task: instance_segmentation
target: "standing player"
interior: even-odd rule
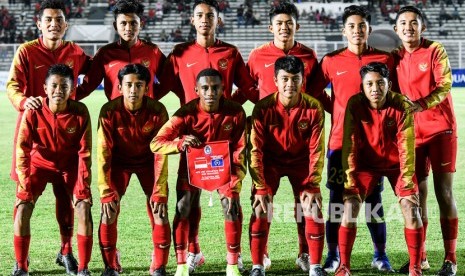
[[[157,76],[160,77],[162,66],[166,58],[156,44],[139,39],[139,34],[141,27],[141,19],[144,13],[144,5],[136,0],[118,0],[113,9],[114,19],[113,26],[119,36],[119,40],[115,42],[108,44],[99,49],[95,56],[92,59],[92,64],[82,83],[77,90],[77,99],[82,99],[88,95],[97,88],[100,83],[104,80],[104,88],[105,94],[109,100],[111,100],[121,95],[117,84],[119,70],[128,64],[140,63],[149,69],[150,73],[154,76],[154,80],[148,84],[149,88],[147,95],[153,98],[154,94],[153,90],[154,84],[157,80]]]
[[[315,98],[302,93],[304,66],[303,62],[298,58],[293,56],[286,56],[275,60],[275,83],[278,88],[277,92],[266,97],[257,103],[252,113],[252,130],[250,136],[252,148],[250,154],[250,172],[253,180],[252,199],[253,212],[250,221],[250,227],[249,232],[251,253],[253,265],[251,276],[265,275],[263,257],[265,253],[271,219],[273,197],[278,190],[281,177],[288,176],[295,196],[299,196],[299,202],[302,206],[305,219],[305,235],[307,241],[310,258],[309,276],[315,276],[326,275],[320,264],[324,245],[324,223],[322,222],[320,184],[324,158],[324,111],[322,106]]]
[[[330,189],[330,195],[328,212],[329,216],[326,225],[326,233],[328,253],[324,266],[326,271],[332,272],[339,266],[338,241],[338,232],[340,221],[340,213],[337,209],[342,205],[343,179],[344,173],[342,169],[341,155],[342,145],[344,112],[349,98],[360,91],[361,78],[358,72],[362,66],[374,61],[378,61],[387,64],[389,68],[393,68],[393,60],[388,53],[370,47],[367,42],[371,29],[370,23],[371,15],[361,6],[352,5],[345,8],[342,16],[343,24],[342,34],[347,38],[348,46],[328,54],[321,60],[317,73],[311,82],[311,94],[319,98],[327,85],[331,82],[331,105],[327,105],[322,101],[327,111],[331,113],[331,131],[329,136],[327,157],[328,161],[327,171],[328,177],[326,186]],[[375,250],[373,260],[371,265],[381,271],[392,271],[392,267],[385,252],[386,238],[386,225],[384,221],[384,212],[381,204],[382,178],[380,178],[380,183],[366,199],[367,213],[376,215],[368,219],[367,225],[370,231]]]
[[[453,174],[455,170],[457,147],[457,140],[456,123],[450,90],[452,85],[451,70],[447,54],[442,44],[422,38],[422,33],[426,28],[424,18],[420,10],[411,6],[407,6],[400,9],[397,15],[395,29],[396,33],[402,41],[402,45],[393,52],[396,62],[400,90],[412,101],[411,109],[414,113],[416,137],[416,159],[415,170],[419,185],[420,195],[420,204],[425,232],[424,241],[428,223],[426,202],[427,198],[427,178],[431,167],[433,171],[435,194],[440,208],[440,219],[445,251],[444,263],[437,275],[456,275],[457,268],[456,259],[456,249],[458,226],[458,218],[455,200],[453,194]],[[423,243],[422,264],[422,269],[428,269],[429,265],[426,258],[426,250]]]
[[[406,97],[394,92],[390,91],[391,85],[388,68],[384,63],[372,62],[359,69],[362,80],[362,92],[352,96],[348,101],[344,121],[344,130],[342,156],[343,169],[345,173],[344,182],[344,212],[339,232],[339,246],[341,257],[341,263],[335,276],[345,276],[350,275],[350,257],[356,234],[356,220],[362,203],[373,191],[379,184],[379,178],[386,175],[398,199],[404,217],[405,225],[404,232],[410,258],[409,276],[421,276],[420,259],[423,228],[419,213],[418,187],[414,177],[415,157],[414,141],[415,141],[413,118]]]
[[[250,53],[247,66],[251,75],[259,89],[259,100],[267,96],[276,92],[277,88],[274,79],[274,63],[279,58],[288,55],[293,55],[301,59],[304,64],[303,83],[303,91],[308,91],[305,88],[307,78],[314,72],[317,67],[317,61],[315,52],[311,49],[296,41],[293,37],[300,27],[297,22],[298,16],[298,10],[294,4],[284,1],[272,7],[269,13],[270,23],[268,28],[274,37],[273,41],[264,44],[255,49]],[[295,263],[305,272],[309,270],[308,255],[308,247],[305,236],[305,222],[297,220],[299,240],[299,253]],[[271,265],[267,254],[264,265],[266,269]],[[300,202],[299,194],[294,194],[296,204]],[[302,213],[296,205],[295,210],[295,214],[296,220],[298,213]]]
[[[12,276],[28,276],[28,257],[31,234],[30,227],[30,220],[35,204],[49,182],[56,186],[60,186],[72,200],[78,219],[77,243],[80,263],[78,268],[77,275],[90,275],[88,268],[93,244],[92,233],[93,229],[91,211],[92,199],[90,186],[91,182],[91,121],[86,105],[75,101],[68,100],[74,87],[74,72],[69,66],[59,64],[50,66],[47,72],[43,88],[47,96],[41,100],[41,106],[34,110],[25,110],[18,131],[16,168],[19,180],[17,188],[14,217],[14,244],[16,263]]]
[[[41,97],[46,97],[43,87],[47,71],[51,65],[60,63],[68,65],[73,71],[73,80],[77,79],[78,75],[83,73],[87,70],[89,58],[79,46],[69,41],[64,41],[63,38],[68,26],[65,16],[66,11],[64,3],[60,0],[45,0],[40,4],[39,19],[36,24],[42,34],[41,38],[22,44],[17,50],[12,64],[7,82],[7,95],[15,109],[19,112],[14,140],[14,145],[11,178],[18,183],[18,178],[15,170],[16,143],[20,120],[24,111],[30,109],[39,109],[43,103]],[[74,215],[72,199],[61,185],[53,185],[53,189],[56,199],[56,216],[60,228],[61,240],[61,248],[57,256],[56,262],[60,265],[65,267],[67,273],[77,274],[77,263],[72,253],[72,240],[74,223]]]
[[[254,82],[250,77],[242,58],[237,48],[220,40],[216,39],[216,28],[218,23],[221,19],[218,16],[218,4],[216,0],[196,0],[193,6],[193,15],[190,19],[196,30],[196,40],[176,45],[169,56],[162,73],[160,93],[156,93],[155,98],[160,99],[170,91],[173,91],[179,98],[182,105],[198,97],[195,91],[196,78],[199,72],[206,68],[212,68],[218,70],[222,76],[224,87],[224,97],[229,100],[233,97],[232,93],[233,83],[243,92],[234,94],[234,100],[242,103],[248,99],[255,102],[258,96],[255,89]],[[201,210],[200,206],[192,206],[192,210],[190,216],[189,239],[189,254],[188,261],[190,272],[194,271],[196,267],[202,265],[205,259],[200,250],[198,239],[199,223],[201,216]],[[200,195],[193,193],[194,198]],[[239,265],[242,270],[242,261]]]
[[[231,169],[231,182],[218,189],[224,214],[225,232],[227,248],[227,261],[226,276],[239,276],[238,259],[241,248],[242,214],[239,198],[242,182],[246,172],[245,157],[246,146],[245,135],[245,129],[246,117],[243,109],[239,104],[223,98],[223,83],[221,73],[213,68],[201,70],[197,77],[195,91],[199,97],[182,106],[162,128],[151,144],[152,151],[162,154],[168,154],[181,153],[176,191],[177,197],[176,211],[173,224],[173,234],[178,266],[175,276],[189,276],[189,267],[187,263],[187,246],[191,212],[199,205],[199,197],[201,190],[189,184],[186,157],[186,150],[190,147],[200,146],[202,143],[227,140],[229,144]]]
[[[98,168],[99,172],[98,185],[102,207],[102,214],[99,231],[99,239],[105,270],[102,275],[107,276],[117,275],[122,270],[117,258],[117,224],[120,211],[120,203],[129,183],[132,174],[136,175],[147,198],[147,212],[150,218],[154,251],[150,268],[150,274],[156,276],[166,275],[165,269],[168,259],[170,242],[170,228],[167,213],[167,160],[165,156],[151,153],[150,142],[159,130],[168,119],[168,115],[164,105],[147,96],[151,79],[149,70],[141,64],[129,64],[120,69],[118,75],[119,83],[118,88],[123,95],[103,105],[99,115],[98,138]]]

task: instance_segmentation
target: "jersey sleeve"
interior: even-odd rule
[[[400,175],[399,179],[402,184],[400,193],[401,197],[403,191],[409,191],[415,188],[415,184],[413,178],[415,171],[415,138],[414,123],[413,114],[409,112],[405,111],[401,117],[398,121],[398,131],[397,136],[399,156],[400,166]],[[408,104],[404,102],[404,109],[407,110]]]
[[[154,181],[155,181],[153,190],[151,198],[153,202],[159,202],[166,203],[168,196],[168,158],[165,154],[154,153]],[[157,122],[156,127],[158,132],[168,120],[168,114],[166,110],[163,105],[162,111],[157,117]]]
[[[315,98],[320,101],[324,108],[328,113],[332,113],[332,108],[331,97],[327,94],[325,90],[330,82],[330,78],[328,74],[328,64],[329,62],[326,56],[324,56],[314,73],[309,75],[306,80],[307,86],[306,84],[308,90],[307,93]]]
[[[33,196],[31,186],[30,178],[31,168],[31,152],[33,145],[32,133],[34,129],[31,122],[31,115],[32,111],[28,110],[23,114],[19,128],[17,141],[16,146],[16,171],[18,175],[19,183],[17,190],[17,196],[20,200],[27,201],[33,201]]]
[[[150,145],[151,150],[155,153],[168,155],[169,154],[175,154],[179,153],[184,150],[182,147],[183,140],[182,137],[179,137],[182,132],[183,134],[184,126],[184,121],[182,117],[177,111],[163,126],[158,133],[151,142]]]
[[[236,49],[236,54],[235,61],[236,63],[234,75],[234,82],[239,89],[236,92],[233,96],[233,100],[242,104],[245,100],[249,100],[254,103],[258,102],[259,97],[259,93],[256,84],[255,86],[255,81],[251,78],[250,74],[246,67],[242,57],[240,53]]]
[[[85,107],[85,112],[83,113],[83,117],[82,128],[83,130],[80,141],[80,145],[78,153],[78,180],[75,194],[77,199],[86,199],[91,198],[91,163],[92,141],[92,134],[91,121],[89,113],[87,107]]]
[[[112,134],[113,130],[112,123],[109,113],[106,109],[104,104],[100,112],[98,125],[97,132],[98,139],[97,144],[97,155],[98,177],[98,186],[100,197],[102,202],[109,202],[114,201],[119,199],[119,196],[116,191],[111,188],[112,153],[113,148],[114,144]]]
[[[29,75],[28,68],[28,60],[26,48],[22,44],[15,54],[10,69],[6,87],[7,89],[7,95],[14,108],[18,111],[24,111],[24,103],[27,98],[24,94],[27,84],[28,80],[27,79]]]
[[[250,153],[250,157],[249,168],[252,179],[252,184],[256,190],[256,193],[260,195],[265,195],[270,192],[269,188],[266,183],[264,175],[264,157],[263,148],[265,143],[266,135],[265,131],[266,129],[266,123],[261,115],[262,111],[256,106],[253,111],[252,116],[252,125],[250,137],[251,148]]]
[[[448,56],[445,49],[442,44],[437,44],[434,54],[433,59],[434,59],[433,70],[434,80],[436,84],[434,89],[428,96],[418,100],[418,102],[424,110],[431,108],[437,105],[443,101],[447,97],[450,92],[452,85],[452,76],[451,69],[449,61]]]
[[[319,104],[312,121],[312,133],[309,142],[309,175],[307,180],[307,184],[309,191],[313,193],[320,192],[320,184],[322,177],[322,173],[324,165],[325,145],[324,141],[325,137],[324,126],[324,110]]]
[[[182,102],[184,98],[184,93],[182,84],[180,79],[179,72],[176,61],[176,58],[172,52],[166,60],[163,67],[160,78],[160,85],[158,86],[158,90],[154,94],[154,98],[158,100],[162,98],[171,91],[179,98]]]
[[[86,97],[96,89],[102,81],[104,77],[105,71],[103,60],[104,51],[100,49],[91,60],[89,69],[86,73],[85,77],[84,77],[82,82],[76,89],[76,95],[75,99],[79,101],[80,100]]]
[[[354,174],[356,169],[356,159],[357,155],[355,143],[356,139],[356,128],[354,119],[353,114],[357,107],[357,102],[352,97],[348,103],[345,114],[344,121],[343,141],[342,154],[342,166],[344,173],[344,185],[345,193],[354,194],[360,194],[355,180]]]

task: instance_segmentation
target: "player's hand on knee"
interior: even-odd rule
[[[116,200],[108,202],[104,203],[101,203],[101,211],[103,216],[108,220],[109,224],[115,220],[117,215],[117,210],[119,202]]]
[[[252,207],[254,210],[258,208],[258,207],[261,208],[261,212],[266,213],[268,212],[267,208],[271,202],[271,197],[269,194],[263,195],[255,194],[254,196],[254,200],[252,204]]]
[[[300,200],[302,205],[303,210],[307,212],[311,212],[312,209],[315,204],[319,211],[320,210],[322,209],[322,198],[321,193],[312,193],[308,191],[303,191],[300,196]]]
[[[227,209],[226,213],[227,215],[236,216],[239,214],[240,206],[239,195],[237,194],[230,197],[226,197],[227,201]]]
[[[24,109],[29,110],[34,110],[40,108],[42,105],[42,97],[39,96],[39,97],[30,96],[29,99],[28,97],[24,103]]]
[[[167,218],[168,214],[167,207],[167,203],[164,203],[151,201],[152,212],[154,216],[158,216],[161,219]]]

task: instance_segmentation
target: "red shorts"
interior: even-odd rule
[[[269,188],[268,193],[273,195],[275,195],[280,185],[280,181],[281,177],[287,176],[291,185],[293,192],[295,198],[299,198],[302,191],[304,191],[306,185],[308,184],[307,181],[309,173],[309,166],[273,166],[264,164],[264,169],[265,173],[264,174],[266,184]],[[252,191],[252,200],[253,200],[256,190],[253,186]]]
[[[51,183],[55,186],[59,186],[63,187],[65,192],[70,196],[70,201],[73,197],[73,195],[79,195],[82,197],[83,194],[86,195],[87,200],[92,198],[90,189],[85,191],[78,191],[77,178],[77,169],[73,170],[72,172],[64,171],[59,172],[35,167],[36,166],[31,166],[30,178],[32,194],[34,199],[38,198],[42,194],[46,187],[47,183]]]
[[[416,194],[418,193],[418,186],[415,177],[413,178],[414,183],[413,187],[406,187],[400,178],[400,170],[394,170],[392,171],[381,172],[365,171],[359,171],[354,174],[356,185],[359,190],[360,197],[364,200],[367,197],[371,195],[373,191],[379,184],[379,179],[384,176],[387,177],[397,197],[403,197]]]
[[[436,173],[450,173],[456,171],[457,139],[457,134],[453,131],[446,131],[436,135],[428,142],[417,147],[415,152],[416,156],[415,167],[417,178],[423,178],[428,176],[430,168]]]
[[[146,196],[150,197],[152,195],[154,184],[154,165],[149,166],[134,168],[123,168],[118,166],[114,166],[111,171],[111,181],[110,185],[113,190],[117,191],[120,197],[124,195],[127,189],[132,174],[136,174],[140,184]]]

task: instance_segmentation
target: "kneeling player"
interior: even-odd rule
[[[226,275],[240,275],[237,264],[240,251],[240,243],[242,227],[242,213],[239,198],[242,182],[246,172],[245,159],[246,144],[245,139],[245,127],[246,117],[243,108],[237,103],[228,100],[223,97],[223,82],[221,74],[216,69],[204,69],[197,75],[195,91],[199,97],[182,106],[163,127],[151,143],[151,150],[157,153],[166,154],[181,153],[177,184],[177,198],[176,211],[173,224],[173,234],[178,266],[175,276],[182,276],[189,275],[187,263],[187,247],[189,228],[189,216],[192,209],[199,205],[199,195],[201,190],[189,184],[186,157],[186,152],[189,147],[196,147],[206,142],[223,141],[229,141],[231,172],[231,182],[218,190],[223,208],[225,221],[225,232],[227,248],[227,264]]]
[[[16,264],[12,275],[20,276],[28,275],[28,258],[30,238],[30,220],[35,204],[49,182],[53,184],[62,186],[74,205],[78,219],[77,241],[79,256],[78,275],[90,275],[88,269],[92,248],[92,224],[91,209],[92,201],[90,185],[91,179],[91,122],[87,107],[84,104],[68,99],[74,87],[73,70],[67,66],[62,64],[51,65],[45,79],[44,89],[47,97],[42,100],[41,107],[35,110],[26,110],[21,121],[17,143],[16,168],[19,177],[14,214],[14,244]]]
[[[149,274],[159,276],[166,275],[165,268],[168,260],[170,241],[170,228],[167,213],[167,160],[165,156],[151,153],[150,142],[159,130],[168,119],[166,108],[161,103],[148,97],[149,85],[151,79],[149,70],[141,64],[128,64],[119,71],[118,75],[119,83],[118,87],[122,95],[102,106],[99,117],[98,136],[98,185],[102,206],[102,213],[99,231],[99,241],[105,268],[103,275],[108,276],[117,275],[122,270],[118,260],[116,244],[117,240],[117,225],[121,198],[125,193],[132,174],[137,176],[147,199],[146,204],[151,226],[154,249]]]
[[[250,223],[250,244],[253,266],[251,274],[255,276],[265,275],[264,269],[263,258],[266,248],[270,224],[273,198],[278,189],[281,177],[287,176],[292,186],[294,195],[299,198],[302,205],[305,222],[305,234],[308,244],[310,259],[310,266],[309,275],[314,276],[326,274],[320,265],[324,243],[324,225],[321,212],[321,202],[320,185],[324,156],[324,111],[322,105],[314,98],[302,92],[304,66],[302,61],[294,56],[285,56],[276,60],[274,73],[275,81],[278,91],[260,100],[255,106],[252,116],[252,128],[250,139],[252,146],[250,154],[250,172],[253,180],[252,201],[253,212]]]
[[[413,114],[408,111],[409,107],[406,97],[394,92],[390,91],[389,73],[386,65],[378,62],[373,62],[361,68],[360,73],[362,80],[362,92],[351,97],[347,106],[344,123],[344,135],[342,156],[343,166],[345,172],[344,211],[341,226],[339,230],[339,245],[341,256],[341,264],[336,272],[336,276],[345,276],[350,275],[350,257],[356,234],[356,220],[362,203],[373,191],[382,175],[387,177],[398,198],[401,207],[405,222],[404,232],[410,257],[410,264],[409,273],[413,276],[421,275],[420,258],[423,227],[419,214],[418,186],[414,177],[415,141]]]

